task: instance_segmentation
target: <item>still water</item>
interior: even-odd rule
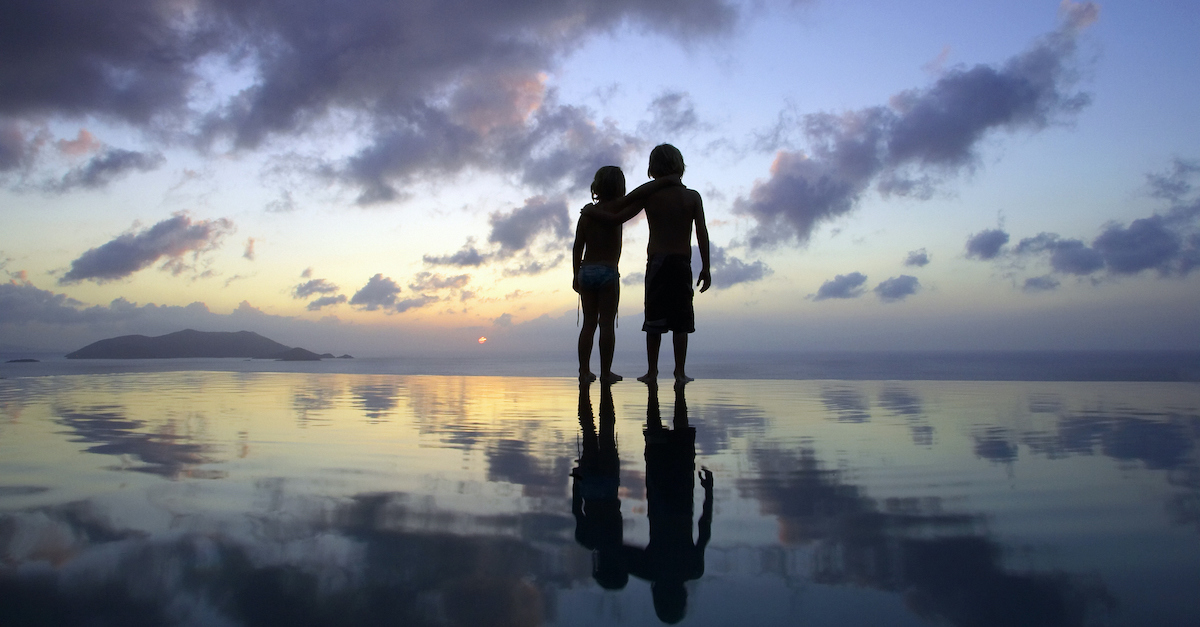
[[[1197,625],[1200,608],[1200,388],[1196,383],[699,380],[680,390],[627,381],[608,389],[563,378],[223,372],[150,372],[0,379],[0,625],[654,625],[666,622],[699,625]]]

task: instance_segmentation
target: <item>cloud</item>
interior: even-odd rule
[[[1193,179],[1200,175],[1200,165],[1190,161],[1176,160],[1168,174],[1149,174],[1150,196],[1169,201],[1171,206],[1164,211],[1131,221],[1128,225],[1111,221],[1102,227],[1099,235],[1089,244],[1079,239],[1065,238],[1055,233],[1042,232],[1035,236],[1022,239],[1012,252],[1020,256],[1046,255],[1052,272],[1077,276],[1089,276],[1103,270],[1112,276],[1133,276],[1152,269],[1161,277],[1186,276],[1200,265],[1200,229],[1197,220],[1200,216],[1200,195],[1194,195]]]
[[[915,267],[924,267],[930,263],[930,257],[925,248],[920,249],[909,252],[904,262],[904,266]]]
[[[661,138],[666,141],[694,131],[705,128],[695,111],[695,104],[688,93],[677,91],[667,91],[654,98],[648,108],[651,115],[651,121],[639,127],[640,133],[644,136]]]
[[[149,171],[160,167],[165,161],[165,157],[158,152],[151,153],[109,148],[92,158],[84,164],[70,170],[58,181],[46,186],[50,191],[65,192],[78,188],[92,189],[102,187],[114,180],[131,171]]]
[[[488,261],[492,255],[482,253],[477,249],[472,238],[458,251],[450,255],[437,256],[429,255],[424,255],[423,260],[426,264],[435,265],[442,265],[460,267],[477,267]]]
[[[818,301],[832,298],[843,299],[857,298],[865,292],[862,286],[867,280],[866,276],[858,272],[854,272],[846,275],[836,275],[834,279],[826,281],[819,288],[813,300]]]
[[[60,278],[59,284],[68,284],[88,280],[100,283],[124,278],[166,257],[165,268],[178,275],[186,267],[182,262],[183,254],[192,253],[194,257],[217,248],[224,237],[235,230],[233,223],[227,219],[193,221],[187,213],[177,213],[145,230],[128,232],[98,247],[90,249],[72,262],[70,270]]]
[[[402,300],[396,303],[393,309],[396,313],[401,313],[411,309],[419,308],[429,304],[440,301],[437,297],[428,295],[423,295],[416,297]]]
[[[999,229],[990,229],[974,234],[969,237],[966,244],[966,257],[984,260],[990,260],[999,256],[1001,249],[1010,239],[1009,234]]]
[[[759,281],[772,274],[773,270],[761,260],[748,263],[728,253],[724,246],[710,245],[710,268],[713,279],[713,288],[718,289],[726,289],[738,284]],[[699,274],[699,255],[693,255],[693,274]]]
[[[384,308],[390,309],[396,305],[397,295],[401,292],[401,288],[395,281],[380,274],[376,274],[369,279],[367,284],[353,295],[349,302],[352,305],[366,311],[374,311]]]
[[[251,261],[255,261],[255,250],[256,238],[251,237],[246,240],[243,256],[243,258]]]
[[[79,129],[76,139],[72,140],[61,139],[55,142],[56,147],[60,153],[70,156],[78,156],[101,150],[102,145],[90,132],[85,129]]]
[[[553,258],[547,260],[533,259],[525,260],[518,265],[513,267],[504,268],[502,274],[507,277],[526,276],[532,276],[544,273],[560,265],[565,259],[565,254],[559,254]]]
[[[343,293],[336,296],[326,296],[318,298],[309,303],[306,308],[310,311],[318,311],[325,307],[340,304],[347,302],[347,298]]]
[[[1104,267],[1104,259],[1100,252],[1077,239],[1063,239],[1056,234],[1043,232],[1034,237],[1022,239],[1014,249],[1014,253],[1019,254],[1049,253],[1051,267],[1057,272],[1076,275],[1088,275]]]
[[[293,288],[292,293],[293,297],[297,299],[304,299],[316,294],[331,294],[339,291],[339,287],[325,279],[313,279],[306,282],[299,284]]]
[[[526,200],[525,205],[507,214],[497,212],[490,215],[491,231],[488,242],[499,245],[499,255],[508,256],[528,248],[532,242],[539,234],[548,233],[556,242],[564,242],[570,238],[570,220],[565,199],[557,199],[551,200],[538,196]]]
[[[467,285],[470,280],[470,275],[464,274],[448,277],[438,274],[427,272],[420,272],[413,277],[413,282],[408,285],[414,291],[420,291],[444,289],[460,290]]]
[[[513,317],[511,313],[505,313],[496,318],[492,320],[493,325],[497,327],[509,327],[513,326]]]
[[[33,132],[28,131],[26,126],[16,121],[0,117],[0,173],[28,169],[33,163],[48,138],[48,133],[43,129]]]
[[[987,134],[997,131],[1037,131],[1061,120],[1068,120],[1089,102],[1086,94],[1070,91],[1077,79],[1074,61],[1077,34],[1097,16],[1095,4],[1064,4],[1061,27],[1037,40],[1029,49],[998,66],[981,65],[947,70],[930,87],[905,91],[894,96],[887,106],[875,106],[841,114],[819,113],[802,116],[798,122],[809,146],[809,151],[778,151],[767,179],[755,182],[748,196],[735,199],[734,212],[751,217],[756,223],[748,239],[751,247],[771,247],[786,243],[805,244],[818,226],[851,212],[873,183],[880,193],[928,197],[939,179],[973,167],[978,159],[976,147]],[[776,144],[784,131],[775,129]]]
[[[917,278],[909,275],[901,275],[899,276],[890,278],[878,284],[874,291],[884,302],[894,302],[904,300],[909,296],[914,294],[920,289],[920,284]]]
[[[1060,282],[1056,279],[1049,275],[1042,275],[1044,276],[1032,277],[1025,279],[1022,290],[1026,292],[1040,292],[1056,290],[1060,286]]]
[[[18,118],[89,116],[126,123],[156,138],[189,136],[202,148],[219,141],[238,150],[255,150],[273,141],[313,131],[332,117],[348,113],[365,139],[345,161],[326,164],[325,172],[359,189],[363,204],[402,197],[403,185],[419,174],[458,172],[468,167],[516,174],[528,184],[546,185],[619,160],[637,142],[610,126],[594,122],[587,110],[557,104],[553,93],[545,93],[544,76],[587,39],[630,27],[687,42],[732,33],[740,11],[730,0],[580,1],[539,3],[499,3],[479,0],[451,3],[418,3],[369,0],[270,2],[250,3],[204,0],[177,3],[147,0],[81,5],[67,0],[19,1],[2,15],[6,35],[0,51],[0,112]],[[0,148],[0,164],[9,155]]]
[[[14,280],[7,283],[0,283],[0,324],[23,324],[32,322],[55,323],[71,323],[84,322],[87,317],[78,310],[84,304],[63,294],[59,294],[37,288],[27,281],[18,282]]]

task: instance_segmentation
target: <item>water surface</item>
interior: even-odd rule
[[[562,378],[227,372],[147,372],[0,379],[0,624],[241,625],[654,625],[665,619],[700,625],[1194,625],[1200,608],[1200,387],[1193,383],[700,380],[679,391],[626,381],[606,391]]]

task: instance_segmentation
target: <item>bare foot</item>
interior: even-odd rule
[[[676,383],[685,384],[689,382],[694,381],[694,378],[690,377],[685,374],[681,373],[675,373],[675,379]]]
[[[623,376],[610,372],[602,375],[601,380],[602,383],[610,384],[618,382],[623,380]]]
[[[584,373],[580,373],[579,378],[578,376],[580,382],[590,383],[596,381],[597,376],[589,371],[590,372]]]
[[[649,372],[644,375],[636,378],[639,381],[645,383],[655,383],[657,380],[657,372]]]

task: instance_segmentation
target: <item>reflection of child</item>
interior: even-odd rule
[[[619,487],[620,462],[615,440],[615,417],[610,386],[602,385],[599,435],[593,420],[587,382],[580,385],[579,416],[582,435],[582,450],[577,466],[572,472],[572,509],[576,522],[575,538],[578,543],[593,552],[593,577],[599,585],[606,589],[623,589],[629,580],[623,557],[623,523],[620,510]]]
[[[695,428],[688,424],[682,383],[676,385],[676,399],[673,429],[665,429],[658,411],[656,386],[651,385],[651,401],[648,405],[645,443],[647,512],[649,520],[649,544],[643,549],[626,546],[626,560],[630,573],[651,583],[651,592],[656,613],[661,620],[668,623],[678,623],[686,614],[687,598],[686,582],[700,578],[704,573],[704,553],[711,534],[713,486],[713,475],[706,467],[698,474],[705,494],[700,518],[697,524],[697,537],[693,542],[693,495],[695,463]]]
[[[611,372],[611,367],[615,345],[615,321],[619,300],[619,280],[618,265],[622,244],[622,228],[620,222],[600,220],[581,214],[577,227],[573,253],[573,289],[579,293],[583,310],[583,322],[578,341],[579,377],[581,381],[590,381],[596,378],[590,371],[590,359],[596,328],[600,329],[599,341],[602,383],[613,383],[623,378]],[[624,175],[618,166],[605,166],[596,171],[591,187],[592,201],[605,203],[605,211],[615,211],[636,202],[666,185],[677,184],[669,181],[653,182],[642,185],[626,196]]]

